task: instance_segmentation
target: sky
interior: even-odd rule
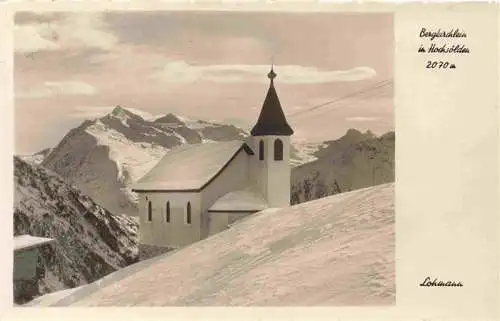
[[[159,115],[171,113],[185,117],[229,123],[248,130],[256,121],[269,85],[267,74],[272,62],[277,76],[275,86],[286,116],[295,133],[292,139],[312,142],[336,139],[352,128],[381,134],[394,129],[393,84],[393,14],[288,13],[279,12],[153,11],[109,11],[105,12],[18,12],[15,17],[14,49],[15,123],[15,154],[30,154],[56,145],[68,131],[86,120],[106,115],[117,105],[146,114]]]

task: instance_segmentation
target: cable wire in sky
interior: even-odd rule
[[[294,117],[316,110],[325,106],[340,102],[346,99],[348,99],[374,90],[377,89],[384,87],[393,83],[392,79],[388,79],[379,82],[369,87],[346,95],[314,106],[307,108],[308,109],[298,111],[289,115],[289,117]]]

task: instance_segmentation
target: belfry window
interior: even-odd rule
[[[166,203],[166,222],[170,222],[170,203],[168,200]]]
[[[260,140],[259,145],[259,160],[264,160],[264,141],[262,140]]]
[[[274,142],[274,160],[280,161],[283,160],[283,144],[281,140],[280,139],[276,139]]]
[[[148,201],[148,221],[150,221],[151,223],[152,219],[152,202],[150,201]]]
[[[191,205],[189,201],[187,204],[186,221],[187,224],[191,224]]]

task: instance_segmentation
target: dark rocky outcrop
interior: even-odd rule
[[[18,303],[24,302],[42,294],[78,286],[95,281],[110,273],[139,260],[137,231],[138,227],[135,219],[121,215],[115,216],[97,204],[89,197],[74,187],[66,184],[60,176],[39,166],[32,165],[15,156],[14,161],[14,176],[15,194],[13,227],[14,235],[29,234],[35,236],[53,238],[55,243],[41,248],[39,257],[37,279],[33,281],[23,281],[15,285]]]

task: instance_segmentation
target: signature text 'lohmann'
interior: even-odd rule
[[[423,282],[419,284],[419,286],[424,287],[461,287],[463,286],[462,282],[458,281],[441,281],[436,278],[435,277],[432,281],[430,277],[426,277],[424,281]]]

